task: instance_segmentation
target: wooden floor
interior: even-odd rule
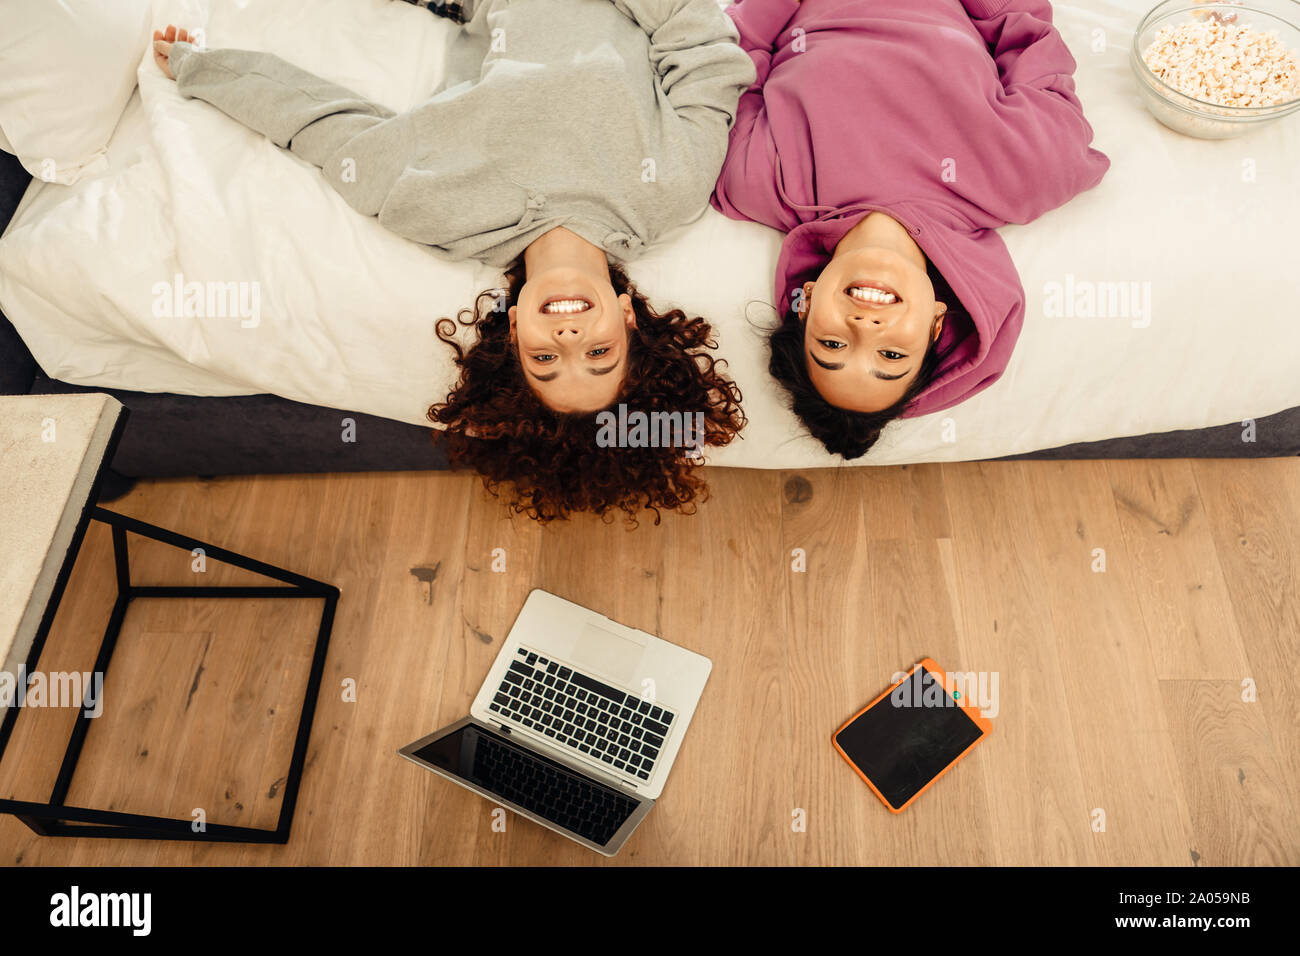
[[[629,531],[588,518],[545,529],[506,516],[473,478],[445,473],[148,481],[111,509],[337,584],[342,592],[292,838],[287,846],[209,845],[37,837],[12,817],[0,817],[0,864],[1125,864],[1300,864],[1300,532],[1300,458],[1253,461],[1002,462],[781,473],[717,470],[701,513]],[[715,668],[661,801],[612,862],[515,816],[494,833],[491,804],[395,756],[397,748],[465,714],[527,592],[540,586],[711,657]],[[188,818],[198,807],[210,823],[272,825],[277,813],[320,602],[138,600],[129,613],[69,802]],[[831,748],[831,732],[924,655],[950,669],[998,675],[994,733],[902,816],[890,815]],[[112,600],[110,534],[92,523],[40,669],[88,670]],[[26,709],[0,769],[0,795],[48,798],[74,712]],[[136,583],[194,583],[190,554],[131,536]],[[201,584],[259,580],[210,561]]]

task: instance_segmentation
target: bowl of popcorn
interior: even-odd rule
[[[1195,0],[1166,0],[1150,11],[1137,28],[1130,59],[1140,92],[1147,108],[1162,124],[1181,133],[1200,138],[1224,140],[1300,110],[1300,0],[1241,0],[1237,2],[1199,2]]]

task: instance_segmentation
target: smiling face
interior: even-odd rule
[[[636,323],[630,296],[617,294],[607,277],[602,281],[595,279],[588,270],[556,266],[528,276],[519,293],[516,305],[509,309],[511,332],[526,380],[540,400],[555,412],[567,413],[593,412],[609,407],[617,398],[627,370],[630,341],[629,331]]]
[[[798,314],[805,326],[804,334],[807,368],[814,387],[829,404],[851,411],[874,412],[886,409],[901,399],[920,369],[928,349],[941,333],[946,305],[935,301],[933,286],[924,268],[908,257],[886,248],[868,247],[834,255],[817,280],[803,286],[803,307]]]

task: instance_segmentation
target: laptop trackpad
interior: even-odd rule
[[[572,653],[575,664],[584,665],[617,682],[626,683],[633,678],[645,649],[644,644],[589,623],[584,628],[577,640]]]

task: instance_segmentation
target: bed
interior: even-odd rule
[[[500,279],[489,266],[443,261],[352,211],[312,167],[201,102],[181,98],[142,48],[136,89],[108,143],[106,167],[71,185],[32,181],[0,241],[0,306],[49,381],[110,391],[194,397],[272,396],[306,407],[360,413],[393,425],[424,425],[427,406],[444,395],[453,369],[432,328]],[[1112,168],[1100,186],[1033,223],[1001,230],[1022,277],[1028,312],[1015,354],[1002,380],[959,407],[892,425],[860,465],[1071,455],[1070,449],[1110,449],[1110,454],[1250,454],[1300,452],[1300,279],[1291,224],[1300,216],[1300,120],[1285,120],[1240,139],[1214,142],[1186,138],[1161,127],[1142,107],[1129,72],[1128,48],[1146,0],[1056,3],[1056,23],[1076,57],[1078,94]],[[769,288],[781,236],[766,228],[706,211],[630,265],[631,274],[659,306],[676,305],[712,319],[722,355],[742,390],[749,424],[738,441],[707,456],[716,467],[797,468],[843,465],[802,432],[767,373],[763,330],[774,320]],[[291,8],[265,0],[154,3],[154,22],[206,27],[208,45],[267,49],[400,111],[436,89],[447,23],[418,7],[392,0],[304,0]],[[176,314],[176,291],[192,281],[229,299],[209,315]]]

